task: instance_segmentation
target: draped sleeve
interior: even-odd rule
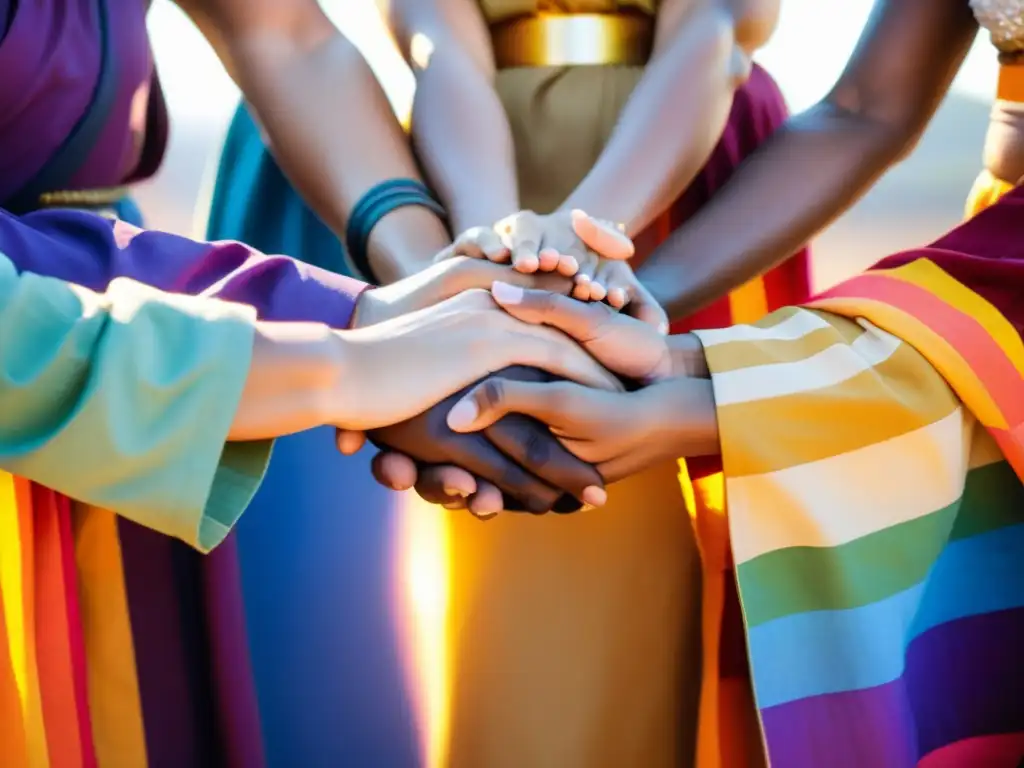
[[[80,212],[44,212],[20,219],[0,211],[0,317],[0,466],[10,471],[208,551],[223,540],[258,488],[270,454],[270,442],[230,443],[225,441],[248,372],[255,318],[315,321],[346,328],[363,284],[278,256],[266,256],[237,243],[202,243],[158,232],[148,232]]]
[[[735,574],[754,696],[770,764],[798,768],[828,764],[832,755],[852,755],[856,765],[1011,764],[1020,757],[1024,709],[1009,693],[1024,684],[1024,670],[1012,641],[1024,632],[1024,524],[1024,239],[1024,189],[1018,189],[930,246],[898,254],[821,295],[805,307],[780,309],[756,324],[697,332],[705,346],[718,411],[727,513],[726,525],[698,524],[698,534],[726,538]],[[709,717],[702,717],[702,744],[711,746],[730,729],[722,708],[707,700]],[[702,539],[702,552],[721,542]]]

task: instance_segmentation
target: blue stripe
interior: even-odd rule
[[[762,709],[814,696],[874,687],[893,681],[903,673],[906,647],[913,638],[936,626],[952,620],[1009,608],[1024,607],[1024,524],[993,531],[953,543],[943,552],[926,581],[873,604],[853,609],[809,612],[781,618],[749,630],[749,645],[758,705]]]

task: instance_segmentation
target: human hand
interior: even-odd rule
[[[576,275],[582,267],[603,258],[614,260],[628,260],[634,253],[633,242],[611,223],[593,219],[581,211],[555,213],[544,215],[528,211],[520,211],[501,220],[490,227],[475,227],[459,234],[454,243],[435,257],[439,261],[461,255],[511,265],[518,273],[554,272],[567,276]],[[586,237],[578,236],[573,226],[576,219],[584,219],[587,223],[579,229]]]
[[[499,305],[524,322],[550,325],[575,339],[608,369],[626,378],[642,382],[658,382],[674,376],[708,377],[706,363],[700,342],[692,334],[670,337],[663,336],[647,324],[613,311],[601,304],[585,304],[568,298],[531,290],[520,291],[507,284],[495,283],[491,292]],[[375,475],[383,484],[403,490],[413,488],[426,500],[453,508],[467,506],[466,499],[472,498],[471,511],[501,511],[501,493],[489,483],[458,466],[419,466],[410,458],[394,451],[387,451],[377,457],[374,463]],[[516,438],[521,443],[529,437],[521,435]]]
[[[555,375],[599,388],[622,389],[618,379],[598,365],[583,348],[556,330],[519,321],[497,306],[489,292],[478,290],[466,292],[431,307],[362,329],[337,333],[340,340],[337,381],[333,389],[336,395],[329,407],[333,409],[331,423],[350,431],[379,428],[412,418],[458,390],[491,373],[515,365],[539,368]]]
[[[577,511],[582,504],[601,505],[607,499],[600,476],[593,467],[572,455],[551,434],[547,427],[527,417],[513,414],[490,425],[487,430],[474,434],[456,434],[447,427],[446,418],[451,406],[467,392],[467,388],[420,415],[400,424],[369,432],[370,439],[385,451],[374,460],[374,475],[386,486],[402,491],[416,483],[417,462],[427,480],[437,473],[438,487],[424,496],[427,500],[453,508],[466,506],[481,518],[503,510],[523,509],[533,513]],[[539,371],[517,367],[504,370],[502,376],[515,381],[544,382],[553,378]]]
[[[360,295],[349,327],[354,329],[369,327],[434,305],[470,290],[489,289],[495,280],[502,280],[526,287],[566,294],[572,290],[572,280],[562,275],[546,273],[523,274],[509,270],[506,266],[467,256],[456,256],[436,263],[420,272],[388,285],[367,290]]]
[[[452,245],[436,257],[442,261],[460,255],[487,260],[499,264],[511,263],[516,275],[553,273],[573,277],[571,296],[582,301],[605,301],[616,309],[627,309],[628,313],[667,333],[668,316],[637,278],[627,262],[634,252],[632,243],[615,225],[591,217],[581,211],[559,212],[543,215],[522,211],[500,221],[491,228],[478,227],[461,234]],[[532,287],[514,278],[516,284]],[[569,293],[560,286],[559,293]]]
[[[447,425],[454,432],[475,433],[512,414],[520,414],[545,423],[568,450],[581,459],[595,465],[605,483],[615,482],[666,458],[710,455],[718,452],[717,419],[710,380],[678,377],[663,380],[646,388],[629,393],[600,391],[565,382],[548,383],[513,381],[496,375],[475,386],[456,403],[448,414]]]

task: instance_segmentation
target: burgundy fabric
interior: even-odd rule
[[[637,264],[672,232],[680,227],[724,186],[745,158],[763,144],[788,117],[788,108],[777,85],[768,72],[755,64],[751,77],[737,92],[726,127],[720,140],[701,172],[671,209],[637,238]],[[810,251],[804,248],[787,261],[763,277],[769,310],[802,302],[811,294]],[[696,329],[718,328],[730,325],[732,321],[728,297],[724,297],[672,326],[673,334]]]
[[[894,268],[921,258],[929,258],[954,278],[991,303],[1013,324],[1019,334],[1024,335],[1024,186],[1018,186],[999,201],[924,248],[905,251],[886,258],[874,265],[872,269]]]

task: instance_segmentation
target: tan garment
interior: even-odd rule
[[[692,763],[699,687],[700,569],[692,527],[680,490],[675,462],[669,463],[612,487],[607,507],[574,515],[505,515],[483,525],[466,514],[450,516],[452,577],[452,713],[448,764],[454,768],[667,768]],[[513,126],[522,206],[543,212],[556,208],[597,159],[642,69],[636,67],[512,68],[498,72],[497,88]],[[516,0],[481,0],[491,22],[556,4]],[[580,1],[557,3],[561,10],[606,11],[630,5],[653,13],[654,2]]]

